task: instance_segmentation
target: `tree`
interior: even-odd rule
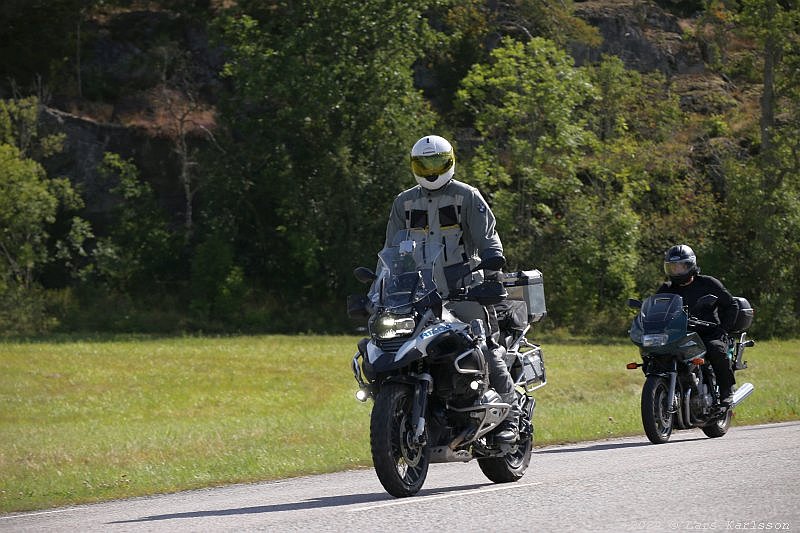
[[[150,185],[142,180],[134,163],[113,153],[106,153],[98,170],[104,184],[117,200],[110,214],[107,232],[99,236],[93,253],[97,262],[99,278],[113,291],[126,292],[148,291],[159,284],[177,277],[175,265],[181,257],[175,235],[169,229],[166,214],[159,205]]]
[[[715,251],[718,263],[724,267],[736,290],[751,299],[758,312],[754,331],[763,336],[794,334],[799,327],[800,305],[800,248],[797,237],[800,227],[798,199],[800,195],[800,111],[800,82],[798,78],[800,31],[800,7],[797,3],[779,0],[743,0],[739,17],[742,31],[750,34],[763,49],[763,71],[759,126],[760,142],[753,153],[741,152],[729,154],[722,162],[727,191],[717,231],[718,241]]]
[[[73,33],[80,25],[80,19],[83,15],[82,8],[88,4],[90,0],[5,0],[0,8],[0,59],[4,72],[0,87],[0,96],[10,93],[9,81],[25,86],[31,85],[41,78],[49,85],[54,77],[68,76],[67,69],[68,58],[74,53],[76,44]]]
[[[787,0],[743,0],[740,20],[746,28],[752,31],[763,47],[764,66],[763,71],[763,88],[760,102],[761,106],[761,117],[760,124],[762,153],[765,158],[773,157],[777,112],[783,98],[796,92],[796,83],[784,83],[789,80],[796,82],[796,71],[792,73],[792,65],[796,63],[798,44],[800,44],[800,6],[795,2]],[[789,66],[787,70],[781,70],[785,66]]]
[[[216,171],[215,191],[206,209],[232,221],[247,273],[257,273],[265,286],[294,304],[303,304],[302,296],[341,298],[342,288],[352,283],[350,272],[357,263],[374,263],[375,252],[380,248],[391,199],[410,182],[407,154],[415,139],[431,131],[432,116],[413,84],[411,66],[425,48],[430,31],[420,15],[425,6],[381,1],[348,1],[314,0],[301,3],[242,3],[242,13],[225,19],[223,37],[231,51],[225,72],[234,89],[221,115],[229,133],[228,156]]]
[[[4,261],[0,277],[5,286],[15,284],[27,289],[35,283],[36,269],[55,257],[55,242],[50,242],[49,228],[55,223],[60,208],[71,212],[82,207],[82,201],[67,179],[49,179],[40,163],[30,157],[31,153],[45,157],[60,149],[63,136],[52,135],[39,138],[38,127],[38,99],[0,100],[0,251]],[[75,218],[73,222],[74,230],[67,234],[72,237],[70,245],[61,244],[62,252],[74,248],[82,253],[82,241],[92,233],[81,219]]]
[[[78,216],[67,216],[82,207],[82,201],[67,179],[48,177],[42,165],[29,154],[39,154],[44,158],[60,148],[61,135],[38,137],[38,101],[34,98],[20,100],[0,100],[0,328],[16,329],[21,328],[39,329],[43,324],[43,305],[38,276],[45,265],[60,260],[65,263],[64,267],[77,275],[82,266],[74,258],[87,256],[83,243],[92,236],[91,227]],[[66,232],[62,235],[56,230],[59,219],[65,219]]]
[[[447,116],[450,121],[457,122],[462,118],[452,113],[459,84],[473,65],[487,63],[492,50],[499,45],[503,37],[508,37],[524,42],[534,37],[546,38],[562,48],[571,43],[579,43],[599,47],[601,40],[599,31],[580,18],[573,15],[572,1],[518,0],[503,2],[487,2],[483,0],[452,0],[433,5],[428,13],[434,27],[441,29],[437,45],[416,66],[416,80],[436,109]]]
[[[580,192],[581,184],[577,176],[578,164],[594,136],[584,128],[586,121],[580,110],[594,90],[584,72],[575,68],[567,54],[545,39],[535,38],[525,43],[506,38],[492,53],[492,61],[487,65],[474,65],[457,95],[459,106],[472,116],[481,141],[464,174],[468,180],[482,187],[492,202],[507,255],[513,267],[539,265],[545,273],[558,271],[558,266],[545,250],[557,250],[563,243],[562,220],[575,196]],[[553,300],[560,298],[561,291],[552,284],[559,284],[558,275],[551,278]]]
[[[187,53],[181,51],[173,44],[159,47],[160,54],[160,84],[152,90],[157,107],[154,119],[156,133],[169,139],[178,158],[179,168],[179,179],[184,197],[184,240],[187,244],[192,240],[195,224],[194,209],[195,197],[202,186],[201,179],[204,175],[197,170],[199,149],[191,144],[198,139],[213,140],[214,116],[214,109],[201,98],[197,80],[200,76]]]

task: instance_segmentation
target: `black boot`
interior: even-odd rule
[[[730,406],[733,402],[733,387],[728,386],[726,387],[720,387],[720,403],[725,406]]]
[[[513,444],[519,439],[519,432],[516,420],[516,416],[509,416],[498,425],[493,434],[496,443]]]
[[[501,443],[512,444],[518,440],[519,436],[519,429],[517,423],[519,415],[519,410],[516,404],[516,394],[514,391],[501,395],[502,401],[511,405],[511,409],[505,419],[499,423],[493,433],[495,442]]]

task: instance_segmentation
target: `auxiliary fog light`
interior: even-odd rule
[[[474,391],[477,391],[480,385],[481,384],[477,381],[471,381],[469,385],[470,389]]]
[[[369,396],[369,392],[364,389],[359,389],[355,394],[356,399],[361,402],[366,402]]]

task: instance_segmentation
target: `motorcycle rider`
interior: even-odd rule
[[[480,263],[487,279],[500,280],[500,271],[505,264],[502,244],[495,228],[495,217],[478,189],[454,179],[455,161],[454,151],[450,143],[442,137],[428,134],[413,145],[410,156],[411,168],[418,184],[398,194],[392,205],[386,231],[386,245],[390,244],[397,231],[409,228],[420,239],[441,241],[444,246],[444,269],[449,291],[470,287],[480,282],[481,276],[472,270]],[[496,441],[510,443],[518,439],[516,396],[512,379],[504,360],[505,350],[488,334],[485,354],[490,373],[490,384],[505,402],[513,406],[509,414],[493,433]],[[482,317],[488,326],[497,322],[493,309],[485,310]],[[477,317],[465,316],[459,310],[456,302],[449,307],[455,315],[466,322]]]
[[[715,328],[706,328],[698,332],[707,349],[706,357],[710,360],[719,386],[721,402],[728,405],[732,402],[733,388],[735,381],[734,373],[727,354],[728,340],[728,330],[732,329],[738,310],[737,304],[729,292],[720,281],[711,276],[701,275],[694,251],[688,245],[680,244],[671,247],[666,251],[664,261],[664,270],[670,281],[663,283],[657,292],[679,294],[690,310],[703,295],[712,294],[718,298],[713,308],[695,310],[699,319],[717,324]]]

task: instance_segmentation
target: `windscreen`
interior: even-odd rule
[[[443,248],[441,243],[428,241],[417,232],[410,230],[402,230],[395,235],[391,245],[383,249],[379,254],[380,261],[377,281],[375,286],[380,292],[380,302],[383,307],[390,308],[407,307],[423,298],[433,291],[437,290],[437,286],[447,286],[439,283],[445,279],[441,263]]]

